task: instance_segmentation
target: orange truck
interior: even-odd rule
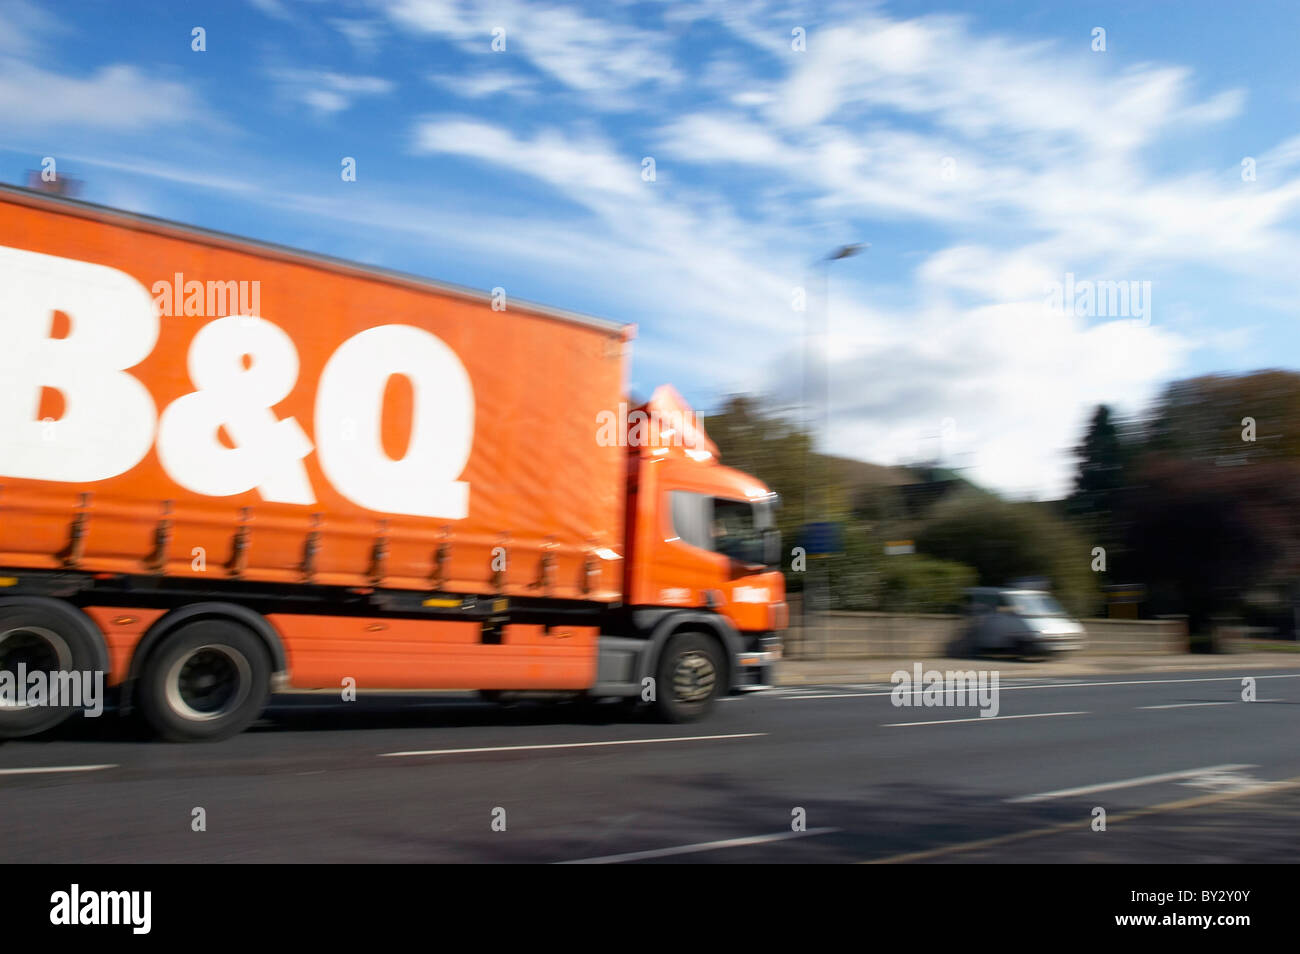
[[[773,495],[760,481],[723,465],[695,415],[670,387],[630,408],[623,389],[632,327],[397,273],[4,185],[0,189],[0,738],[46,731],[83,706],[52,690],[67,673],[94,676],[122,712],[137,711],[165,739],[227,738],[257,719],[274,690],[373,690],[418,689],[564,693],[650,704],[669,721],[699,718],[721,694],[768,685],[787,618]],[[50,691],[25,695],[43,677]]]

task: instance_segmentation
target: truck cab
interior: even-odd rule
[[[701,631],[712,635],[727,650],[723,661],[686,657],[661,669],[671,675],[672,687],[702,688],[711,679],[722,680],[732,692],[769,687],[781,649],[780,632],[789,624],[781,566],[782,548],[775,521],[780,498],[759,480],[721,464],[718,453],[692,411],[671,388],[660,388],[641,411],[644,418],[630,419],[625,589],[627,605],[640,630],[672,624],[675,632]],[[646,427],[640,440],[630,430],[639,423]]]

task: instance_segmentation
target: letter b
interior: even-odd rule
[[[153,441],[157,412],[151,395],[141,382],[125,371],[148,357],[157,340],[159,325],[147,288],[126,273],[110,267],[0,246],[0,283],[6,303],[0,310],[0,476],[66,482],[90,482],[114,477],[133,468],[147,453]],[[44,439],[46,429],[39,415],[43,387],[59,391],[66,406],[52,440]],[[70,329],[65,337],[51,338],[56,310],[68,316]]]

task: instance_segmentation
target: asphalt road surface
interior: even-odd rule
[[[1255,672],[1257,701],[1242,702],[1242,670],[1003,680],[996,718],[982,718],[971,708],[895,707],[887,686],[802,686],[728,699],[705,722],[668,726],[603,707],[533,703],[501,708],[466,697],[390,695],[341,704],[312,695],[279,696],[263,721],[242,736],[216,744],[181,745],[152,742],[117,717],[75,718],[53,736],[0,743],[0,861],[9,862],[821,862],[1294,862],[1300,834],[1300,669]],[[1094,831],[1096,808],[1106,812],[1106,831]]]

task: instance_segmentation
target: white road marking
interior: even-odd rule
[[[1131,778],[1117,781],[1052,791],[1010,799],[1009,803],[1030,803],[1131,787],[1135,787],[1208,775],[1221,772],[1231,772],[1243,769],[1254,768],[1259,766],[1240,764],[1226,764]]]
[[[1203,677],[1183,679],[1139,680],[1096,682],[1063,682],[1054,684],[1020,685],[999,685],[999,692],[1035,689],[1048,689],[1084,687],[1136,686],[1147,685],[1191,683],[1218,681],[1228,681],[1240,683],[1242,677]],[[867,698],[893,695],[894,690],[875,692],[845,693],[840,692],[812,694],[778,693],[756,693],[758,697],[777,698],[797,700],[835,698]],[[1257,680],[1268,679],[1300,678],[1300,673],[1290,674],[1257,675],[1252,677]],[[923,688],[909,690],[914,696],[925,692]]]
[[[1261,790],[1272,784],[1256,778],[1249,774],[1234,770],[1256,767],[1254,766],[1223,766],[1204,772],[1179,783],[1185,786],[1216,792],[1242,793]]]
[[[1172,709],[1193,707],[1216,706],[1237,704],[1237,700],[1229,701],[1200,702],[1194,703],[1169,704],[1137,707],[1139,709],[1148,710]]]
[[[644,744],[669,743],[749,738],[763,736],[768,733],[741,733],[735,734],[620,740],[611,740],[587,742],[524,745],[407,751],[382,753],[378,757],[401,757],[451,755],[493,752],[520,751],[575,748]]]
[[[117,767],[117,764],[90,764],[88,765],[54,766],[0,769],[0,775],[17,775],[51,773],[87,772]]]
[[[608,864],[672,856],[705,851],[770,843],[795,838],[838,832],[839,828],[818,828],[800,832],[794,831],[768,835],[744,837],[612,855],[563,862],[559,864]]]
[[[1090,714],[1085,711],[1068,711],[1064,712],[1056,712],[1025,714],[1018,715],[985,717],[980,716],[969,718],[885,724],[881,727],[917,726],[977,722],[989,723],[1006,720],[1056,716],[1065,716],[1085,714]]]

